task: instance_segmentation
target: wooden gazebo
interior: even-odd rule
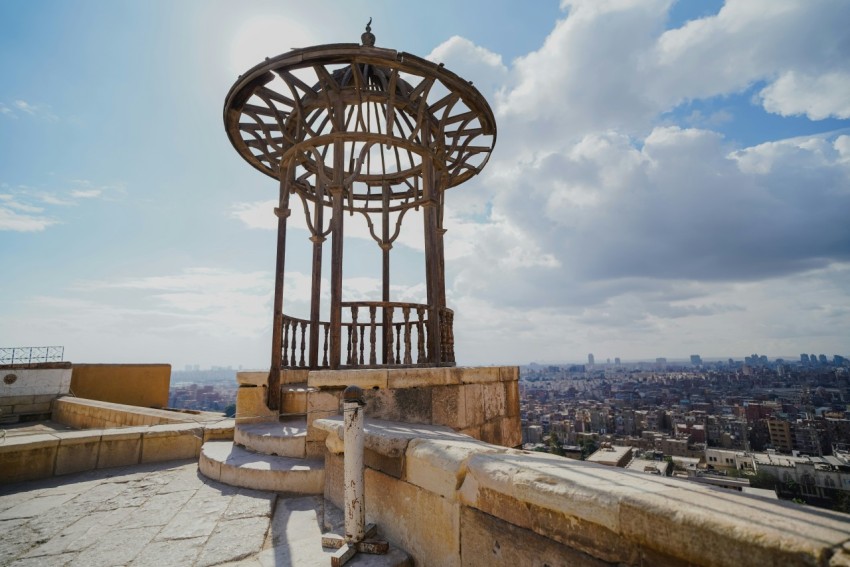
[[[359,44],[330,44],[294,50],[266,60],[239,77],[227,95],[224,110],[225,127],[232,145],[248,163],[279,182],[278,231],[269,405],[277,410],[281,368],[331,369],[394,366],[454,366],[453,312],[446,307],[443,238],[444,192],[478,174],[487,162],[497,137],[494,116],[484,97],[468,82],[439,65],[407,53],[374,47],[375,38],[368,25]],[[373,301],[343,301],[344,214],[363,214],[373,239],[382,251],[382,297]],[[413,210],[423,214],[427,304],[394,302],[390,296],[390,252],[406,214]],[[312,288],[309,320],[283,314],[287,222],[294,196],[301,202],[312,242]],[[329,321],[320,321],[323,244],[331,236]]]

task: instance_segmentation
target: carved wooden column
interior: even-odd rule
[[[309,240],[313,243],[310,322],[309,347],[309,368],[316,369],[319,365],[320,304],[321,286],[323,244],[326,238],[322,235],[324,205],[322,204],[323,188],[321,183],[317,183],[316,189],[317,199],[314,210],[313,232]]]
[[[268,380],[267,405],[270,409],[280,410],[280,376],[282,368],[282,334],[284,277],[286,242],[286,230],[287,220],[290,214],[289,203],[289,186],[290,168],[281,163],[279,174],[279,206],[274,211],[278,219],[277,247],[276,256],[272,343],[271,369]]]
[[[390,301],[390,252],[392,245],[390,240],[389,211],[390,201],[389,196],[390,188],[388,184],[384,183],[382,187],[382,234],[380,246],[382,251],[382,301],[386,303]],[[387,352],[390,347],[387,345],[386,338],[388,335],[389,320],[386,308],[382,309],[384,345],[382,356],[382,364],[387,364],[388,357]]]
[[[439,287],[442,280],[440,276],[440,251],[438,219],[438,212],[439,203],[432,160],[429,155],[423,161],[423,188],[424,192],[423,213],[426,275],[427,302],[429,311],[428,328],[428,358],[430,363],[440,363],[442,359],[441,351],[440,314],[441,291]]]

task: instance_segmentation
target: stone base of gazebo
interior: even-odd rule
[[[318,495],[324,486],[327,431],[315,426],[317,420],[341,416],[342,392],[349,385],[361,386],[365,395],[367,420],[391,423],[404,429],[409,425],[442,426],[485,442],[506,447],[515,447],[521,445],[521,432],[517,367],[455,367],[395,368],[356,370],[284,370],[281,374],[281,410],[270,410],[267,406],[268,372],[241,372],[237,374],[238,384],[236,421],[233,440],[204,444],[199,463],[201,473],[215,480],[240,487]],[[366,465],[391,468],[397,465],[398,459],[375,463],[372,454]]]
[[[241,372],[237,374],[238,386],[236,424],[276,420],[303,420],[306,427],[304,454],[308,456],[322,456],[324,435],[313,431],[312,424],[314,420],[341,414],[341,396],[345,386],[356,385],[364,389],[367,403],[365,415],[369,418],[408,423],[442,425],[486,442],[509,447],[521,445],[521,429],[519,412],[518,367],[478,367],[389,368],[356,370],[282,370],[281,375],[281,408],[279,412],[269,410],[265,403],[268,384],[268,372]]]

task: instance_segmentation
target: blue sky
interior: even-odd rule
[[[839,1],[718,1],[431,2],[427,10],[402,2],[243,2],[237,15],[231,2],[4,2],[0,7],[0,255],[6,268],[0,287],[0,346],[65,345],[67,358],[79,362],[170,362],[175,364],[267,366],[269,344],[275,184],[242,161],[228,143],[220,118],[224,97],[237,75],[261,60],[295,47],[357,40],[369,16],[380,45],[427,56],[475,82],[495,111],[499,128],[496,151],[484,174],[448,194],[447,293],[455,318],[459,363],[478,364],[582,360],[592,351],[598,359],[702,356],[794,355],[800,352],[848,353],[850,329],[850,44],[850,3]],[[347,242],[346,288],[350,298],[377,298],[378,256],[366,239]],[[421,251],[414,231],[397,252],[394,279],[398,299],[421,297]],[[288,305],[297,311],[304,301],[308,247],[292,245]]]

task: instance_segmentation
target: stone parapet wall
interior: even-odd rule
[[[71,363],[42,363],[29,365],[27,367],[11,366],[0,367],[0,423],[16,422],[22,419],[38,419],[51,413],[54,399],[69,393],[72,373]]]
[[[195,423],[203,420],[194,415],[178,412],[146,408],[74,397],[63,397],[54,402],[52,421],[78,429],[108,428],[134,426],[191,423]]]
[[[675,479],[642,474],[549,455],[516,450],[481,442],[444,427],[366,420],[366,521],[376,523],[389,540],[409,551],[419,566],[609,565],[796,565],[827,566],[850,565],[850,516],[688,483]],[[326,498],[342,508],[342,421],[338,418],[316,420],[316,430],[326,433]]]
[[[163,408],[168,406],[171,371],[171,364],[119,364],[74,364],[71,383],[71,392],[77,397],[114,403],[154,408]]]
[[[225,422],[165,424],[145,427],[130,427],[115,429],[100,429],[6,436],[0,443],[0,483],[10,483],[98,469],[154,462],[195,458],[199,456],[202,443],[209,440],[232,439],[233,431],[233,420]]]

